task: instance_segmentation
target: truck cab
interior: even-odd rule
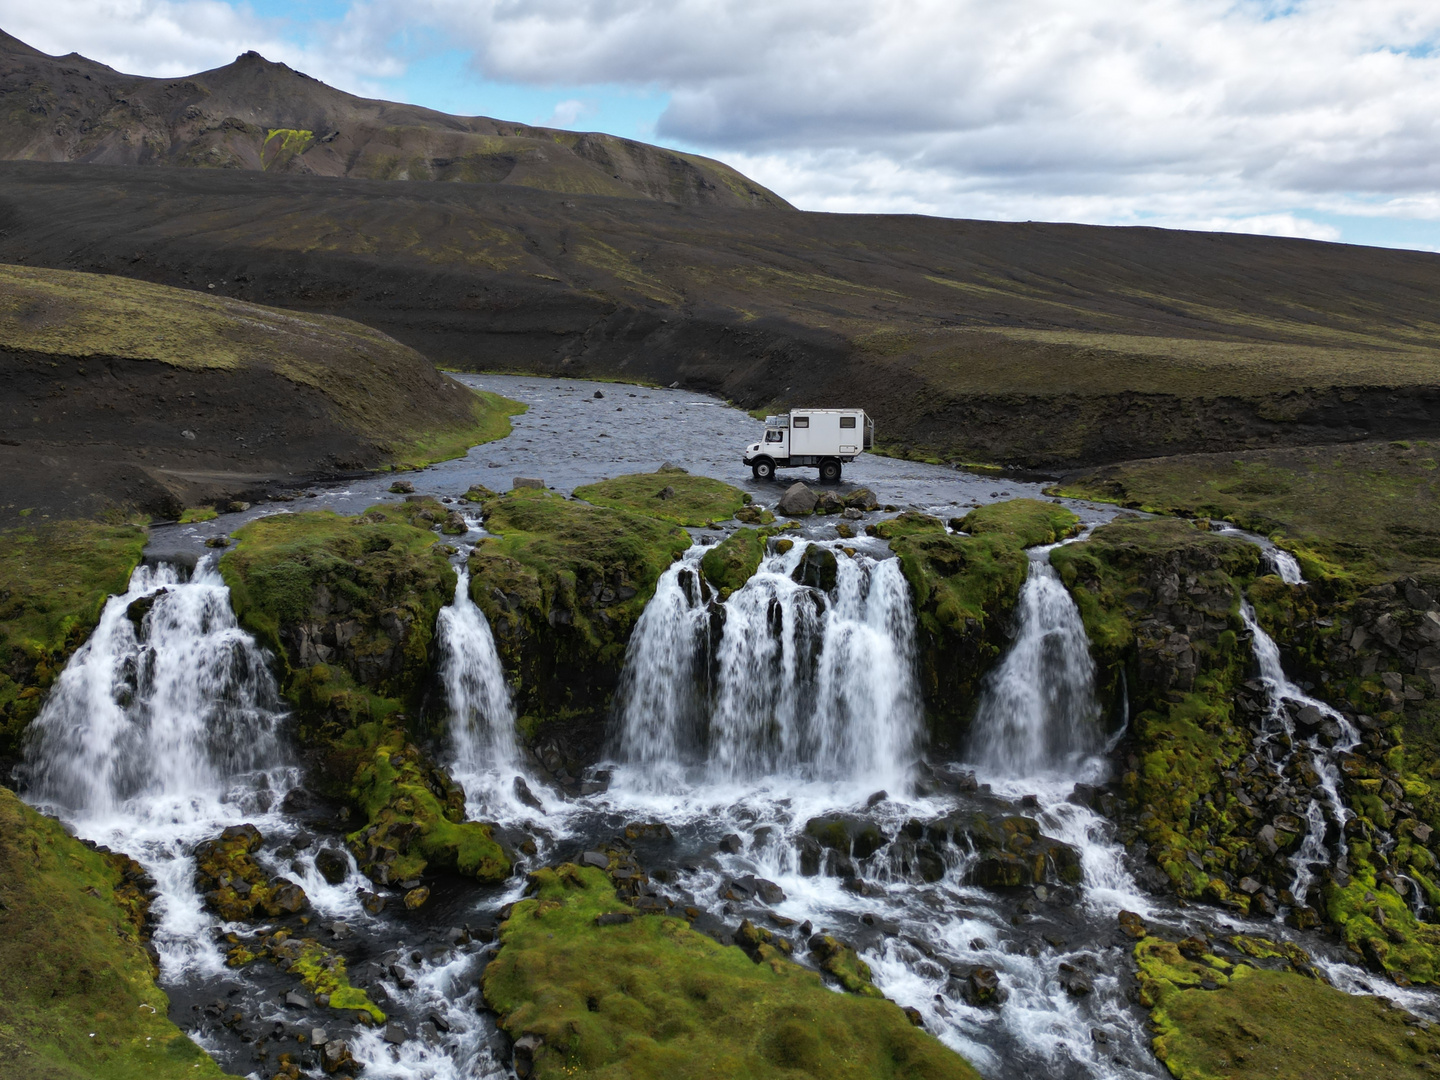
[[[795,467],[816,467],[822,482],[833,483],[840,481],[843,465],[873,446],[874,423],[861,409],[794,409],[788,413],[767,417],[765,434],[762,440],[747,447],[742,459],[757,479],[772,479],[777,469]]]

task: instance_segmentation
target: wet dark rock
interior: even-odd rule
[[[742,839],[735,833],[724,835],[717,845],[720,851],[730,854],[738,854],[743,851],[744,845]]]
[[[998,1007],[1009,997],[1008,992],[1001,984],[998,973],[992,968],[980,966],[962,972],[958,978],[960,985],[960,994],[964,1001],[973,1007]],[[957,972],[952,970],[952,978],[956,977]]]
[[[285,1005],[289,1007],[301,1009],[307,1009],[311,1008],[312,1004],[311,1000],[300,994],[292,991],[285,995],[283,1000]]]
[[[851,492],[844,497],[844,504],[848,508],[864,511],[871,511],[876,509],[878,505],[875,495],[868,487],[861,487]]]
[[[1075,885],[1082,879],[1079,855],[1070,845],[1043,835],[1035,819],[1017,815],[994,816],[978,811],[959,811],[926,824],[925,838],[935,845],[951,844],[979,855],[968,874],[968,882],[987,888],[1010,888],[1051,883]]]
[[[349,862],[343,851],[333,847],[325,847],[315,854],[315,866],[317,871],[328,884],[339,885],[346,879],[349,869]]]
[[[788,516],[804,516],[813,513],[819,499],[808,486],[801,482],[797,482],[787,489],[777,504],[776,513]]]
[[[631,843],[644,840],[659,841],[667,842],[673,840],[673,833],[668,824],[662,821],[652,821],[650,822],[632,822],[626,825],[624,832],[625,839]]]
[[[386,1025],[383,1033],[383,1037],[386,1043],[393,1045],[400,1045],[408,1040],[408,1035],[402,1026],[396,1023],[390,1023]]]
[[[397,480],[391,484],[388,490],[392,493],[399,494],[408,494],[413,493],[415,489],[413,482],[406,480]]]
[[[608,868],[609,864],[609,857],[602,852],[592,850],[583,852],[577,861],[582,867],[592,867],[602,869]]]
[[[1133,911],[1123,910],[1117,916],[1120,929],[1130,938],[1138,940],[1147,936],[1148,929],[1142,917]]]
[[[360,891],[359,896],[362,906],[366,912],[372,915],[377,915],[383,911],[386,903],[385,898],[373,892],[365,891]]]
[[[540,799],[536,796],[522,776],[517,775],[514,779],[513,786],[513,791],[516,798],[521,804],[544,813],[544,806]]]
[[[872,820],[852,814],[839,813],[813,818],[806,823],[805,833],[825,848],[860,859],[868,858],[887,844],[891,838]]]
[[[887,791],[882,790],[874,793],[867,798],[866,803],[866,809],[870,809],[879,804],[887,800],[889,796]]]
[[[831,490],[825,490],[817,494],[816,499],[815,513],[825,515],[832,515],[842,512],[845,508],[844,503],[840,496]]]
[[[918,1009],[911,1006],[907,1006],[902,1009],[913,1026],[918,1027],[924,1027],[924,1022],[923,1016]]]
[[[1088,975],[1073,965],[1062,962],[1059,967],[1059,983],[1069,997],[1080,998],[1090,995],[1094,990],[1093,982]]]
[[[528,1034],[522,1036],[514,1042],[512,1050],[512,1065],[519,1080],[529,1080],[534,1071],[534,1057],[544,1042],[540,1035]]]
[[[838,575],[838,564],[835,551],[824,547],[812,546],[806,549],[799,564],[791,574],[792,580],[800,584],[826,592],[832,591],[835,587]]]
[[[326,1041],[321,1054],[321,1066],[325,1074],[352,1073],[358,1069],[346,1041],[335,1039]]]

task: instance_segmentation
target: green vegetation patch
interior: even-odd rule
[[[1440,571],[1440,443],[1418,441],[1374,443],[1184,456],[1132,462],[1097,470],[1066,481],[1053,490],[1055,494],[1114,502],[1159,513],[1220,518],[1271,537],[1296,555],[1308,580],[1320,581],[1353,575],[1359,581],[1379,580],[1404,573]]]
[[[1230,890],[1221,875],[1234,874],[1250,846],[1254,815],[1221,779],[1251,750],[1251,732],[1235,716],[1234,693],[1247,676],[1253,657],[1240,636],[1239,602],[1244,586],[1259,573],[1259,551],[1247,542],[1215,535],[1173,518],[1114,523],[1097,529],[1088,540],[1056,548],[1049,557],[1077,603],[1100,671],[1105,696],[1114,699],[1121,674],[1127,672],[1133,735],[1141,766],[1122,777],[1122,788],[1138,810],[1141,829],[1155,859],[1181,894],[1247,908],[1249,899]],[[1188,635],[1173,636],[1166,620],[1179,620],[1192,629]]]
[[[153,966],[143,944],[143,900],[125,875],[134,866],[122,857],[102,855],[69,836],[59,823],[28,808],[8,789],[0,788],[0,963],[6,973],[6,991],[0,995],[0,1029],[11,1074],[50,1080],[155,1080],[223,1077],[221,1069],[168,1019],[168,997],[155,985]]]
[[[1051,544],[1078,534],[1082,528],[1078,516],[1063,506],[1048,502],[1030,499],[1015,499],[983,505],[971,511],[955,524],[959,530],[974,535],[1000,533],[1008,535],[1023,547]]]
[[[449,511],[433,499],[376,505],[355,518],[324,511],[272,515],[249,523],[236,533],[237,542],[219,564],[240,622],[281,658],[285,685],[291,691],[293,675],[318,663],[345,671],[369,692],[404,700],[414,695],[428,675],[436,615],[453,596],[456,577],[432,527],[448,521]]]
[[[509,434],[509,416],[524,411],[525,405],[487,392],[474,392],[437,372],[425,357],[380,332],[344,318],[275,309],[217,295],[167,287],[121,277],[0,264],[0,344],[11,351],[62,357],[112,357],[156,362],[188,370],[269,371],[321,393],[333,408],[332,422],[373,444],[383,459],[417,465],[462,455],[468,447]]]
[[[486,529],[494,535],[477,545],[471,557],[472,595],[493,623],[505,614],[493,591],[516,598],[508,608],[523,607],[554,628],[561,626],[596,652],[598,662],[620,664],[627,634],[652,595],[660,575],[692,542],[684,530],[658,519],[620,509],[592,506],[537,489],[523,489],[483,502]]]
[[[765,554],[766,534],[755,529],[741,527],[705,554],[701,561],[701,570],[706,580],[719,591],[722,601],[746,583],[756,572]]]
[[[368,824],[348,837],[357,860],[371,872],[379,865],[386,869],[375,877],[396,882],[416,878],[428,868],[449,870],[488,883],[500,882],[510,875],[511,863],[487,824],[464,821],[465,801],[463,790],[413,746],[406,744],[398,732],[386,732],[355,774],[349,798],[366,816]]]
[[[534,1077],[541,1080],[582,1074],[599,1080],[792,1078],[974,1078],[977,1074],[963,1059],[911,1024],[899,1007],[883,999],[830,992],[816,973],[784,958],[773,946],[757,947],[758,963],[736,946],[722,946],[674,918],[646,916],[616,925],[597,926],[597,917],[608,913],[632,914],[601,870],[567,865],[534,873],[535,894],[517,904],[501,930],[501,949],[484,971],[485,1002],[499,1014],[500,1026],[516,1039],[532,1034],[543,1040],[534,1054]]]
[[[749,497],[739,489],[716,479],[691,475],[674,467],[653,473],[621,476],[575,489],[574,496],[596,505],[628,510],[687,526],[698,527],[711,522],[731,519],[749,501]]]
[[[142,554],[147,535],[143,527],[70,521],[0,531],[0,756],[17,754],[23,730],[38,713],[46,692],[69,658],[91,633],[110,594],[123,593]]]
[[[1362,1077],[1429,1077],[1440,1064],[1440,1039],[1411,1016],[1380,998],[1347,994],[1313,978],[1291,971],[1258,969],[1243,959],[1234,964],[1208,953],[1149,936],[1135,945],[1144,1004],[1151,1008],[1155,1053],[1178,1080],[1346,1080]]]

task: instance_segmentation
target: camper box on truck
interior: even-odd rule
[[[801,467],[817,467],[821,481],[831,483],[839,481],[843,465],[873,446],[874,431],[873,422],[861,409],[795,409],[786,414],[767,417],[765,439],[747,447],[743,459],[757,479],[770,479],[778,468]]]

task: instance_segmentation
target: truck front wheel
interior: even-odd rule
[[[775,472],[775,465],[771,460],[763,458],[754,463],[752,467],[752,472],[755,479],[760,480],[768,480],[773,479]]]
[[[839,483],[841,476],[842,469],[840,461],[833,459],[826,459],[819,465],[819,476],[822,483]]]

